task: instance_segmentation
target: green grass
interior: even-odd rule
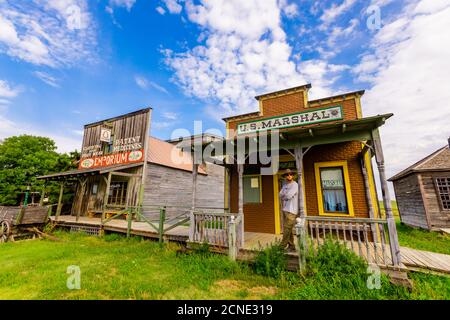
[[[396,221],[397,229],[398,236],[400,245],[403,246],[415,249],[429,251],[438,253],[449,254],[450,256],[450,235],[446,234],[442,234],[438,232],[415,228],[410,227],[401,223],[400,220],[398,209],[396,201],[392,201],[392,207],[394,216]],[[380,201],[380,207],[384,216],[384,207],[382,201]]]
[[[177,245],[172,244],[161,247],[155,242],[145,241],[138,238],[127,239],[117,235],[112,235],[101,238],[59,232],[54,234],[64,240],[59,242],[44,240],[22,241],[0,245],[0,299],[450,299],[450,278],[423,274],[412,274],[416,288],[410,293],[406,289],[390,284],[385,276],[382,277],[382,290],[368,290],[366,284],[367,275],[365,263],[349,252],[333,253],[335,249],[325,251],[315,259],[308,262],[311,267],[306,277],[290,272],[282,272],[273,277],[259,275],[248,265],[229,261],[227,256],[210,254],[201,249],[196,253],[176,255]],[[78,265],[81,271],[81,290],[70,290],[65,286],[68,276],[66,268],[71,265]]]
[[[436,232],[429,231],[421,229],[416,229],[403,224],[396,218],[397,224],[397,231],[400,245],[411,248],[446,254],[450,254],[450,235]]]

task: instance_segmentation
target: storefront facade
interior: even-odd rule
[[[284,182],[280,174],[286,169],[297,170],[298,164],[294,150],[297,144],[301,145],[304,215],[311,216],[375,218],[380,217],[371,160],[371,137],[361,133],[376,130],[390,115],[367,118],[363,118],[360,99],[364,92],[360,91],[318,100],[308,100],[308,91],[311,86],[307,85],[262,95],[255,98],[259,101],[259,112],[225,118],[227,133],[227,140],[233,140],[249,138],[276,130],[280,137],[279,160],[279,169],[277,173],[272,175],[260,174],[261,164],[250,164],[248,160],[242,167],[242,208],[244,220],[244,231],[280,234],[282,230],[282,215],[278,194]],[[239,165],[229,165],[226,181],[225,201],[231,212],[239,212]]]

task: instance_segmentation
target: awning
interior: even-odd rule
[[[341,121],[329,124],[319,124],[281,129],[277,132],[279,137],[277,146],[271,147],[271,135],[273,135],[273,131],[246,134],[237,136],[232,139],[217,141],[201,145],[202,156],[206,148],[211,157],[210,159],[203,159],[207,161],[213,161],[228,155],[236,155],[238,144],[245,145],[245,154],[264,151],[272,150],[277,147],[279,149],[292,149],[299,144],[303,147],[351,141],[367,141],[372,140],[372,131],[383,125],[387,119],[394,115],[391,113],[352,120]],[[181,148],[186,149],[190,149],[195,154],[201,146],[191,145],[187,144]],[[255,143],[261,140],[262,136],[267,136],[267,142],[266,146],[262,146]]]
[[[83,177],[91,175],[97,175],[106,173],[114,171],[118,171],[135,167],[142,166],[144,163],[135,163],[133,164],[104,167],[89,169],[78,170],[78,169],[74,170],[46,175],[37,177],[37,179],[48,180],[65,180],[76,179],[80,177]]]

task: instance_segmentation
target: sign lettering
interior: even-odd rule
[[[287,128],[287,127],[302,126],[323,122],[334,121],[343,119],[343,112],[341,106],[335,106],[329,108],[323,109],[311,110],[311,111],[293,114],[249,122],[239,124],[237,128],[237,134],[245,134],[274,129]]]
[[[107,166],[123,164],[128,164],[143,161],[144,150],[142,149],[140,150],[130,151],[128,152],[118,153],[81,159],[80,162],[79,169],[88,169]]]

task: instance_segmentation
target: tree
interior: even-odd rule
[[[0,142],[0,205],[19,205],[19,195],[26,190],[27,186],[31,186],[32,190],[41,192],[44,181],[35,179],[39,176],[56,172],[65,171],[75,167],[76,157],[80,155],[77,151],[67,154],[60,154],[56,152],[56,146],[54,141],[49,138],[27,135],[8,137]],[[51,183],[49,188],[53,189],[54,187]]]

